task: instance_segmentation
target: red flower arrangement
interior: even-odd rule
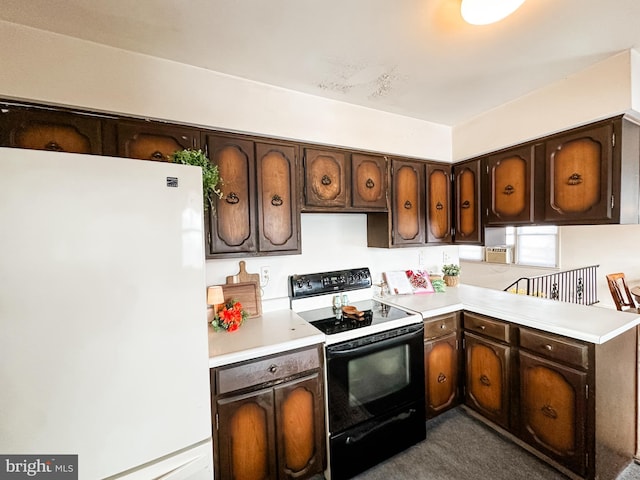
[[[213,321],[211,323],[216,331],[225,330],[229,332],[232,332],[238,329],[243,322],[248,316],[247,312],[243,310],[241,303],[235,300],[231,300],[223,304],[215,314]]]

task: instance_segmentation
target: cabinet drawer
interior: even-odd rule
[[[511,330],[509,324],[501,321],[480,315],[464,312],[464,329],[470,331],[474,332],[508,343],[511,341]]]
[[[217,370],[217,393],[222,394],[281,379],[320,367],[320,357],[316,347],[294,352],[290,352],[238,365],[221,368]]]
[[[586,369],[588,366],[588,346],[571,340],[543,333],[521,328],[520,331],[520,347],[547,358],[559,361]]]
[[[451,315],[441,316],[434,318],[425,320],[424,325],[424,339],[432,339],[444,336],[457,331],[457,317],[455,313]]]

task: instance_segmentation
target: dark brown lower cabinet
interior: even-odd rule
[[[465,403],[488,419],[505,428],[509,428],[510,406],[510,366],[511,346],[465,332],[465,364],[466,370]]]
[[[216,479],[253,480],[274,480],[305,479],[324,472],[326,462],[326,446],[322,365],[321,346],[294,352],[289,352],[212,370],[212,391],[216,392],[212,404],[214,423],[214,452]]]
[[[309,376],[280,385],[274,389],[275,399],[275,411],[277,438],[278,466],[278,478],[284,479],[305,478],[323,471],[325,434],[324,423],[324,412],[321,383],[323,379],[316,373]]]
[[[592,480],[615,480],[636,454],[637,429],[636,425],[638,332],[633,328],[599,345],[534,329],[470,312],[463,312],[465,370],[464,401],[470,412],[570,477]]]
[[[520,368],[520,407],[521,437],[528,443],[581,476],[586,473],[587,458],[586,453],[587,399],[587,373],[528,353],[521,350],[519,354]]]
[[[274,407],[273,391],[269,389],[217,401],[218,427],[218,464],[215,469],[216,475],[224,479],[277,479]]]
[[[459,404],[460,380],[460,369],[459,313],[453,313],[425,320],[424,364],[425,370],[425,411],[427,419],[432,418]]]

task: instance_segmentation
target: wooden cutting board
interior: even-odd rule
[[[246,271],[246,265],[245,261],[239,261],[239,271],[237,274],[226,277],[226,283],[231,284],[249,282],[255,282],[260,287],[260,275],[256,273],[255,274],[251,274]]]
[[[241,303],[243,307],[249,314],[249,318],[260,316],[262,312],[261,299],[260,274],[251,274],[246,271],[246,265],[245,261],[239,261],[239,273],[226,277],[226,284],[222,285],[225,302],[234,298]]]
[[[261,297],[259,285],[254,282],[241,282],[222,285],[224,299],[225,303],[232,300],[235,300],[241,303],[243,308],[248,314],[249,318],[260,316],[262,312],[261,307]]]

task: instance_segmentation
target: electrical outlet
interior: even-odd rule
[[[269,282],[270,278],[270,267],[268,266],[262,266],[260,269],[260,276],[261,284],[262,286],[266,286]]]

